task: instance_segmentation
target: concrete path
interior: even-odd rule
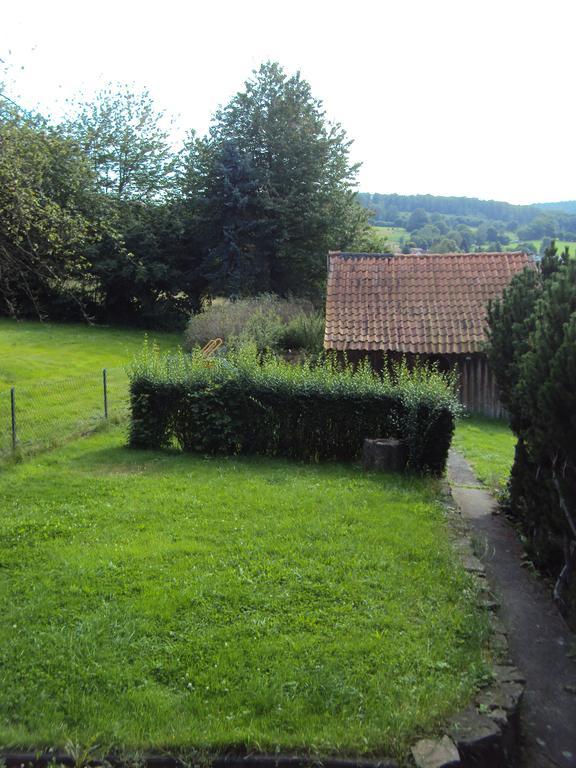
[[[493,514],[496,504],[494,498],[479,482],[463,457],[452,450],[447,470],[453,496],[478,543],[478,554],[485,565],[489,582],[501,605],[500,616],[507,629],[512,660],[528,679],[521,710],[521,721],[523,748],[522,768],[576,767],[576,637],[568,628],[552,602],[549,589],[534,575],[522,565],[523,549],[517,534],[504,517]]]

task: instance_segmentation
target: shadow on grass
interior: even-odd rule
[[[255,473],[266,476],[267,482],[280,485],[294,475],[329,480],[338,477],[345,481],[351,480],[368,484],[384,485],[401,489],[416,488],[438,490],[438,485],[435,479],[415,475],[390,472],[365,471],[359,463],[347,463],[333,462],[309,463],[286,458],[257,455],[210,455],[199,453],[185,453],[174,447],[157,450],[132,449],[125,442],[121,445],[88,448],[86,444],[79,455],[69,458],[72,465],[96,475],[143,474],[182,475],[193,471],[221,472],[225,474],[236,472],[247,475]]]

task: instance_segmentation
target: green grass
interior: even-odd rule
[[[98,327],[76,324],[41,323],[34,321],[16,321],[0,317],[0,389],[28,382],[101,372],[102,368],[123,367],[141,349],[145,333],[141,330]],[[182,338],[179,334],[150,332],[150,336],[165,348],[173,348],[181,344]]]
[[[540,240],[534,240],[524,241],[512,240],[510,244],[505,247],[505,250],[510,251],[519,250],[522,242],[529,242],[535,249],[536,253],[540,253],[542,242],[541,238]],[[571,257],[575,257],[576,253],[576,242],[572,241],[565,241],[556,239],[555,243],[559,253],[565,252],[564,251],[567,246]]]
[[[93,327],[76,324],[58,324],[0,319],[0,458],[11,455],[10,387],[15,386],[18,451],[23,454],[59,444],[66,439],[94,428],[103,422],[103,405],[102,368],[108,369],[108,402],[110,418],[119,419],[126,415],[128,388],[125,366],[141,348],[146,334],[140,330]],[[181,340],[177,334],[154,333],[153,337],[163,349],[176,348]]]
[[[0,563],[2,576],[0,642],[0,745],[38,748],[72,742],[126,750],[243,747],[267,750],[296,748],[317,754],[402,754],[414,737],[432,731],[445,717],[467,703],[486,672],[481,645],[486,632],[485,617],[476,609],[474,585],[455,560],[434,481],[403,476],[373,475],[347,465],[303,465],[261,458],[208,458],[164,452],[138,452],[123,448],[124,436],[118,427],[44,454],[0,474]]]
[[[372,229],[378,236],[392,244],[395,243],[399,243],[401,239],[405,239],[410,235],[403,227],[379,227],[373,226]]]
[[[503,489],[508,479],[513,462],[516,439],[506,422],[479,416],[473,416],[459,420],[456,428],[453,445],[464,454],[476,472],[479,478],[492,490],[497,492]]]

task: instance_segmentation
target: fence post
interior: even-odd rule
[[[15,387],[11,387],[10,394],[11,392],[11,420],[12,442],[12,449],[14,453],[16,450],[17,442],[16,419]]]
[[[108,416],[108,407],[107,384],[107,370],[104,368],[102,372],[103,382],[103,392],[104,412],[104,416],[107,420]]]

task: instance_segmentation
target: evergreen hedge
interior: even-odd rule
[[[512,280],[501,301],[495,302],[489,308],[489,359],[496,376],[502,399],[510,414],[512,429],[519,439],[509,487],[510,510],[521,526],[528,551],[537,566],[557,579],[554,592],[558,603],[571,625],[576,629],[576,261],[566,252],[559,256],[553,242],[541,262],[538,271],[523,272]]]
[[[130,446],[141,448],[160,448],[176,442],[182,450],[208,453],[276,455],[306,461],[359,459],[365,437],[398,437],[407,441],[410,469],[440,475],[444,469],[459,407],[452,378],[427,367],[417,367],[410,371],[405,365],[399,365],[383,377],[373,372],[367,363],[354,368],[332,357],[301,365],[292,365],[272,356],[259,356],[254,347],[245,347],[227,357],[206,361],[197,349],[192,355],[163,357],[147,347],[131,369],[131,413]]]

